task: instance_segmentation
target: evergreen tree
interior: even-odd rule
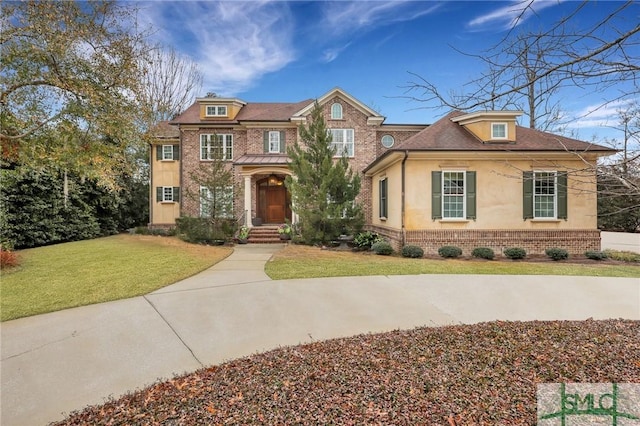
[[[364,219],[362,208],[355,200],[360,190],[360,177],[352,172],[346,155],[335,159],[335,151],[331,144],[332,137],[326,126],[320,106],[316,104],[311,113],[311,121],[308,126],[300,126],[300,133],[302,144],[294,143],[287,151],[291,160],[290,167],[295,177],[287,177],[286,184],[292,196],[292,210],[298,215],[299,221],[298,229],[304,242],[309,244],[329,242],[344,233],[353,233],[361,229]]]

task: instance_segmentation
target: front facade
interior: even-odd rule
[[[491,112],[468,114],[453,112],[432,125],[393,125],[384,123],[384,118],[342,90],[336,88],[317,100],[333,138],[337,154],[346,153],[353,170],[362,176],[362,187],[359,199],[364,208],[367,227],[385,236],[398,248],[406,244],[416,244],[431,252],[448,243],[467,249],[485,245],[501,251],[504,247],[521,246],[531,253],[539,253],[550,247],[563,247],[574,253],[599,248],[595,173],[592,167],[599,156],[613,153],[609,149],[516,126],[517,112]],[[175,132],[165,131],[152,147],[152,191],[150,227],[172,227],[179,216],[202,216],[208,195],[193,179],[192,171],[219,156],[233,173],[234,186],[220,190],[234,203],[229,216],[248,226],[296,221],[284,180],[290,173],[286,151],[287,145],[299,139],[298,125],[307,124],[316,100],[307,100],[296,103],[247,103],[240,100],[214,97],[200,99],[172,122]]]

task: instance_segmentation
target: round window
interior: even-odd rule
[[[386,148],[391,148],[394,144],[394,138],[390,135],[386,135],[382,137],[381,141],[382,145]]]

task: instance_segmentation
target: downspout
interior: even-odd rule
[[[149,194],[149,200],[148,198],[149,206],[149,218],[147,227],[150,228],[153,223],[154,198],[155,194],[154,193],[154,189],[152,185],[153,181],[153,143],[149,142],[149,174],[148,178]]]
[[[406,239],[405,220],[405,164],[407,160],[409,151],[405,149],[404,157],[401,164],[401,247],[405,246]]]

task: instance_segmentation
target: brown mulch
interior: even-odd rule
[[[500,322],[418,329],[332,340],[284,348],[233,361],[160,383],[116,400],[75,413],[57,425],[241,425],[254,424],[277,425],[371,424],[392,425],[531,425],[536,423],[536,384],[548,382],[640,382],[640,321],[619,320],[588,321]]]

